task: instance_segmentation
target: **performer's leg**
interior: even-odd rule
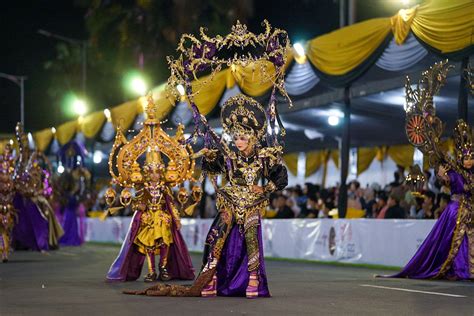
[[[157,276],[155,266],[155,253],[154,249],[150,248],[149,248],[147,249],[146,250],[146,257],[148,265],[148,273],[144,280],[146,282],[152,282],[156,280],[157,278]]]
[[[211,273],[212,277],[209,283],[201,290],[201,296],[206,297],[213,297],[217,295],[217,278],[215,274],[215,269],[220,258],[223,246],[232,227],[232,212],[225,210],[219,212],[206,238],[205,255],[200,277],[206,275],[207,278],[209,273]]]
[[[3,242],[2,249],[2,262],[8,262],[9,246],[10,242],[9,238],[9,234],[7,232],[3,232],[2,235],[2,244]]]
[[[159,269],[160,273],[159,278],[163,281],[167,281],[171,279],[171,278],[167,270],[168,257],[169,251],[169,246],[163,243],[160,247],[160,256]]]
[[[253,298],[258,297],[258,285],[259,287],[258,270],[260,261],[259,260],[259,248],[257,234],[258,234],[257,225],[252,226],[247,228],[245,232],[245,238],[247,250],[248,260],[248,271],[250,272],[249,281],[246,291],[247,298]]]

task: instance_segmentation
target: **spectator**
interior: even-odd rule
[[[283,219],[284,218],[294,218],[294,214],[290,207],[287,204],[287,198],[283,195],[279,195],[276,201],[277,211],[275,218]]]
[[[401,196],[396,194],[392,193],[389,198],[387,203],[388,207],[388,208],[385,214],[385,219],[401,219],[406,218],[406,214],[405,211],[400,205]]]
[[[444,193],[440,193],[438,199],[439,199],[438,206],[435,211],[434,214],[435,219],[438,219],[444,211],[450,201],[450,195]]]
[[[434,219],[435,208],[436,208],[434,203],[435,199],[435,195],[433,191],[428,191],[424,193],[424,198],[421,209],[417,214],[417,218],[422,219]]]
[[[379,195],[379,196],[376,200],[377,204],[376,205],[376,211],[374,215],[376,215],[374,217],[379,219],[383,219],[388,208],[387,202],[388,200],[388,198],[385,193],[383,193]]]
[[[373,218],[375,212],[376,204],[377,204],[375,198],[375,191],[371,188],[367,188],[364,193],[364,200],[366,201],[363,206],[364,211],[365,209],[366,214],[366,218]]]

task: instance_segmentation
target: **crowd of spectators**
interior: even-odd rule
[[[346,217],[359,217],[379,219],[437,219],[445,209],[450,200],[449,189],[436,179],[428,170],[424,174],[428,180],[425,185],[424,190],[420,196],[414,196],[404,181],[405,177],[403,168],[399,168],[394,174],[393,181],[384,187],[376,183],[366,184],[364,187],[356,180],[350,182],[347,187],[347,210]],[[280,219],[285,218],[333,218],[338,216],[338,201],[340,188],[336,186],[325,188],[318,184],[310,183],[288,187],[282,191],[271,194],[269,207],[264,217]],[[193,217],[206,218],[212,218],[217,214],[215,194],[205,194],[195,209]],[[105,200],[100,192],[92,210],[102,210],[106,208]],[[123,216],[132,216],[132,210],[125,208],[116,215]]]

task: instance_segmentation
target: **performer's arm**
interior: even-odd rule
[[[267,180],[268,178],[268,182],[264,187],[264,191],[267,193],[271,193],[275,191],[279,191],[284,189],[288,184],[288,175],[287,170],[285,166],[281,164],[275,164],[275,165],[271,167],[268,173]]]

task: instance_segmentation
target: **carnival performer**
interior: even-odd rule
[[[203,155],[202,172],[213,180],[218,174],[227,180],[227,184],[219,188],[215,184],[218,213],[207,235],[200,274],[192,286],[184,286],[159,284],[142,291],[127,291],[123,293],[156,296],[240,296],[251,298],[271,296],[268,288],[263,255],[261,225],[261,217],[269,203],[269,193],[283,189],[287,184],[287,171],[281,161],[283,147],[279,143],[277,129],[284,135],[284,129],[278,116],[276,106],[276,90],[291,103],[284,86],[284,70],[289,42],[287,32],[277,29],[272,29],[268,22],[264,21],[265,32],[257,35],[248,31],[246,26],[237,21],[229,35],[212,38],[206,35],[201,28],[201,39],[188,35],[183,35],[178,50],[182,55],[177,59],[168,58],[172,76],[167,80],[172,94],[174,87],[181,85],[185,87],[184,91],[194,117],[195,129],[189,140],[202,136],[206,147],[197,154]],[[211,128],[195,103],[195,97],[203,86],[219,73],[223,66],[230,67],[231,74],[237,68],[251,67],[253,76],[273,87],[267,111],[254,99],[243,94],[239,94],[226,100],[221,110],[221,122],[224,134],[220,136]],[[211,71],[210,75],[192,82],[204,70]],[[233,142],[234,148],[229,147],[228,141]]]
[[[474,237],[473,212],[474,202],[473,198],[474,182],[473,172],[474,160],[474,148],[472,131],[471,127],[462,120],[458,120],[453,134],[455,146],[455,155],[453,159],[448,153],[441,150],[440,141],[443,130],[443,124],[435,115],[435,109],[433,105],[433,97],[444,83],[450,68],[446,61],[435,65],[424,73],[417,89],[413,92],[409,80],[406,85],[407,93],[407,123],[406,128],[409,141],[430,158],[430,164],[437,169],[437,176],[451,187],[451,200],[418,250],[402,271],[390,277],[421,279],[437,279],[466,280],[474,278]],[[410,174],[407,180],[416,187],[421,188],[420,181],[423,177],[418,167],[418,171]]]
[[[14,163],[14,159],[12,153],[12,149],[10,144],[6,144],[3,153],[0,157],[0,247],[2,259],[2,262],[8,262],[9,255],[11,248],[11,236],[13,227],[16,221],[16,212],[13,206],[13,201],[15,194],[15,188],[13,179]]]
[[[60,194],[58,195],[60,202],[59,212],[60,222],[64,230],[64,234],[59,242],[61,246],[79,246],[84,243],[85,233],[85,221],[86,211],[85,204],[87,196],[90,191],[91,177],[89,170],[84,166],[84,162],[87,152],[84,147],[77,141],[73,140],[61,148],[58,154],[60,162],[65,169],[63,173],[58,176],[56,188]]]
[[[18,223],[14,226],[13,233],[13,245],[18,249],[28,249],[40,251],[45,251],[58,248],[58,240],[64,233],[56,218],[47,198],[51,194],[49,183],[50,166],[46,157],[38,151],[31,152],[28,147],[28,142],[24,134],[20,125],[18,125],[16,132],[19,145],[19,156],[16,164],[14,177],[16,193],[14,200],[14,206],[18,211]]]
[[[192,150],[190,146],[181,143],[183,136],[183,125],[179,128],[175,137],[170,137],[161,129],[159,121],[155,117],[155,107],[151,96],[148,97],[147,119],[142,130],[132,141],[128,143],[119,129],[111,154],[109,162],[111,166],[117,165],[119,174],[110,169],[114,182],[123,187],[119,200],[122,206],[130,206],[134,212],[131,224],[119,254],[107,273],[107,281],[132,281],[139,278],[145,258],[148,266],[148,273],[145,278],[145,282],[152,282],[158,280],[167,281],[173,279],[194,280],[194,269],[185,243],[179,231],[181,227],[180,214],[176,206],[171,188],[180,184],[192,176],[194,162],[191,158]],[[111,187],[105,195],[108,206],[113,206],[116,193]],[[156,272],[155,255],[159,255],[159,276]],[[145,154],[145,164],[140,167],[139,158]],[[110,209],[111,214],[121,207]],[[164,161],[163,156],[167,156],[168,164]]]

